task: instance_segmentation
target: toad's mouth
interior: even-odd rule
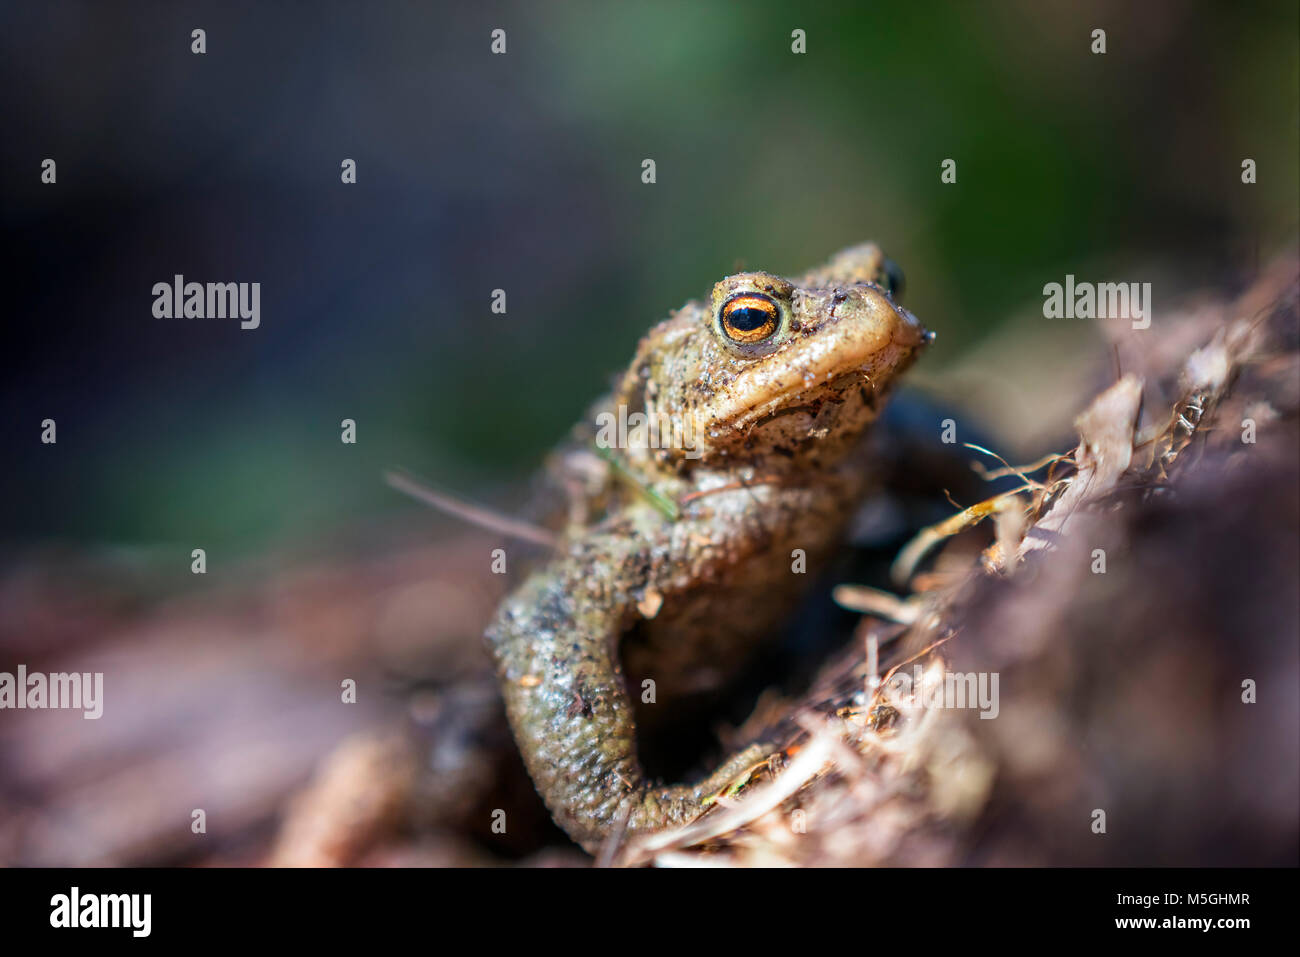
[[[859,296],[850,315],[830,319],[807,336],[791,340],[741,373],[716,395],[704,421],[696,421],[708,435],[722,429],[746,430],[785,409],[813,404],[821,400],[835,401],[845,393],[863,386],[872,394],[882,393],[909,364],[930,337],[914,316],[874,290]]]

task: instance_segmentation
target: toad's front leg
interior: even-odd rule
[[[637,757],[635,720],[618,657],[618,638],[635,613],[631,595],[600,583],[590,567],[563,557],[533,575],[503,603],[486,636],[495,659],[511,726],[531,777],[558,825],[592,854],[625,819],[629,833],[686,824],[704,810],[705,802],[746,769],[766,757],[767,749],[756,745],[732,757],[699,784],[657,788],[647,781]]]

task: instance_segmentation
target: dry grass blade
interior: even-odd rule
[[[840,584],[833,589],[832,598],[843,609],[870,615],[900,624],[913,624],[924,610],[921,602],[911,599],[904,599],[882,590],[854,584]]]
[[[718,813],[709,815],[684,828],[647,835],[628,848],[626,863],[636,863],[650,859],[663,852],[688,847],[713,839],[750,824],[777,808],[817,776],[836,754],[835,742],[820,734],[814,736],[780,775],[771,781],[747,792],[744,799]]]
[[[531,542],[549,548],[556,548],[558,539],[550,532],[537,526],[518,520],[437,490],[421,480],[402,472],[388,471],[384,476],[388,485],[422,502],[448,514],[492,531],[511,537]]]
[[[901,586],[909,581],[920,562],[930,550],[944,540],[974,525],[1014,503],[1018,506],[1020,493],[1035,487],[1035,485],[1021,487],[975,504],[936,524],[923,529],[902,549],[891,567],[891,579]]]

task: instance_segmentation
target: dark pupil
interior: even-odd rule
[[[760,329],[770,321],[769,313],[758,307],[740,307],[731,311],[729,315],[729,323],[736,330],[742,332],[750,332]]]

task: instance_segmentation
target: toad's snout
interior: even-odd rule
[[[876,351],[892,347],[916,350],[922,348],[934,338],[934,334],[926,330],[914,314],[900,305],[887,293],[873,283],[861,282],[837,291],[831,314],[837,322],[849,324],[847,329],[836,332],[841,343],[856,342],[861,346],[870,341]]]

